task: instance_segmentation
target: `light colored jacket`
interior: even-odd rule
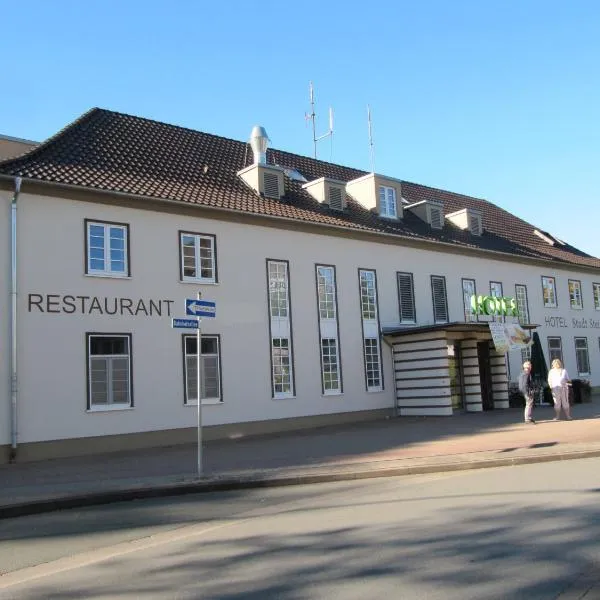
[[[570,380],[569,376],[565,368],[559,369],[553,368],[549,371],[548,378],[548,384],[550,388],[563,387],[567,385]]]

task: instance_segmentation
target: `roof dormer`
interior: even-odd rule
[[[482,216],[482,212],[476,209],[470,208],[465,208],[446,215],[446,218],[462,230],[468,230],[472,235],[481,236],[483,232]]]
[[[405,206],[404,209],[413,213],[421,219],[426,222],[434,229],[442,229],[444,224],[443,203],[438,201],[426,200]]]
[[[346,192],[364,207],[375,212],[381,217],[393,219],[401,219],[403,215],[403,206],[401,192],[401,181],[373,173],[371,173],[351,181],[346,184]]]
[[[238,171],[237,175],[250,187],[261,196],[278,200],[284,195],[284,169],[276,165],[270,165],[266,163],[266,152],[269,141],[270,141],[264,128],[259,126],[255,126],[252,131],[249,143],[253,151],[253,164],[245,168]]]
[[[346,206],[346,201],[345,182],[324,177],[303,184],[302,188],[306,190],[310,195],[322,204],[328,205],[330,209],[342,211]]]

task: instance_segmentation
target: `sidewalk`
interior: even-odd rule
[[[536,425],[522,423],[522,409],[514,409],[456,415],[452,417],[407,417],[258,437],[215,441],[204,444],[204,478],[196,478],[196,447],[192,445],[149,449],[82,457],[0,466],[0,519],[52,510],[142,498],[211,491],[438,472],[600,456],[600,396],[595,396],[591,403],[574,405],[573,409],[574,421],[552,422],[553,408],[537,407],[535,413]]]

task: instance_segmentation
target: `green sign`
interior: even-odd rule
[[[509,297],[501,297],[477,295],[471,295],[471,304],[472,314],[498,316],[514,316],[518,317],[518,312],[515,298]]]

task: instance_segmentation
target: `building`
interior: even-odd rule
[[[600,262],[486,201],[267,148],[265,130],[254,128],[251,144],[95,108],[28,153],[0,163],[0,238],[12,241],[11,251],[0,254],[0,330],[6,343],[0,363],[0,444],[5,459],[22,460],[191,441],[195,437],[197,382],[197,340],[194,330],[172,328],[172,318],[185,317],[185,300],[201,296],[216,303],[216,318],[202,319],[202,416],[206,439],[394,415],[452,415],[455,410],[476,411],[508,407],[508,382],[518,374],[523,353],[499,354],[491,342],[489,319],[515,321],[516,316],[473,316],[470,305],[473,294],[515,299],[521,322],[536,324],[548,357],[561,356],[571,374],[600,383]]]
[[[37,146],[37,142],[8,136],[0,134],[0,160],[3,160],[20,155],[32,149]]]

